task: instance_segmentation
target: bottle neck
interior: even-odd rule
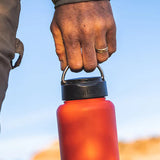
[[[64,101],[65,104],[74,103],[88,103],[93,102],[91,103],[96,102],[94,103],[101,101],[105,101],[105,98],[103,97],[101,98],[92,98],[88,99],[74,100]]]

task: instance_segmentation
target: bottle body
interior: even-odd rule
[[[61,160],[119,160],[118,144],[117,135],[116,122],[114,106],[112,102],[105,100],[105,98],[94,98],[90,99],[85,99],[79,100],[65,101],[64,105],[62,105],[58,108],[57,113],[58,125],[60,145],[61,156]]]

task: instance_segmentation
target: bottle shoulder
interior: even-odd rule
[[[67,110],[74,110],[81,109],[92,108],[90,109],[98,108],[100,108],[98,109],[106,107],[111,108],[109,107],[113,108],[112,107],[114,108],[114,104],[109,100],[107,100],[104,98],[95,98],[93,99],[89,99],[77,100],[69,101],[65,101],[64,104],[60,105],[57,110],[58,111],[62,110],[60,109]]]

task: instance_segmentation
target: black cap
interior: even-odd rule
[[[107,90],[107,88],[105,80],[100,77],[93,77],[91,78],[82,78],[66,80],[65,79],[65,83],[62,82],[61,84],[62,88],[62,99],[65,100],[77,100],[81,99],[98,98],[103,97],[108,95]]]

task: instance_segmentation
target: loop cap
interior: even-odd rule
[[[62,75],[61,83],[62,91],[62,99],[65,100],[77,100],[81,99],[98,98],[103,97],[108,95],[107,90],[106,82],[104,79],[104,75],[100,67],[98,65],[97,67],[99,70],[101,74],[101,77],[97,77],[81,78],[77,78],[73,79],[65,80],[65,76],[67,71],[69,68],[69,66],[67,66],[64,71]]]

